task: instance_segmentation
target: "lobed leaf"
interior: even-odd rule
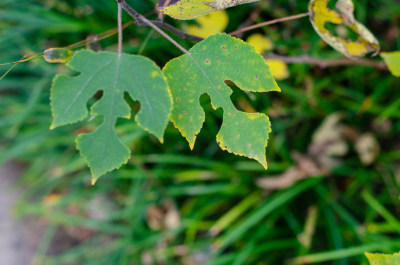
[[[396,253],[392,255],[383,254],[375,253],[377,254],[369,253],[365,253],[371,265],[399,265],[400,263],[400,253]]]
[[[154,62],[142,56],[123,54],[119,57],[117,53],[103,52],[96,53],[87,49],[76,53],[66,65],[71,69],[81,73],[77,76],[58,75],[55,79],[51,91],[51,104],[53,119],[51,128],[73,123],[83,120],[88,116],[87,102],[99,90],[103,90],[103,96],[91,107],[91,115],[100,115],[104,117],[103,122],[94,132],[80,135],[77,139],[77,146],[90,167],[94,180],[111,170],[118,168],[127,161],[130,155],[129,149],[119,139],[114,128],[117,118],[124,118],[129,119],[131,111],[124,99],[124,92],[128,93],[131,97],[141,103],[141,107],[135,118],[136,122],[143,128],[153,134],[162,142],[164,131],[167,125],[172,108],[171,96],[163,73]]]
[[[170,61],[163,69],[169,83],[174,102],[174,108],[170,119],[188,141],[191,148],[193,149],[197,135],[200,131],[205,120],[205,114],[199,102],[200,95],[207,93],[211,98],[211,102],[214,109],[223,108],[223,123],[217,137],[217,141],[221,149],[257,160],[266,168],[265,148],[267,145],[270,128],[269,118],[263,113],[246,113],[237,110],[230,98],[232,91],[225,83],[226,79],[232,81],[243,90],[251,92],[258,92],[281,91],[273,77],[265,60],[252,46],[240,40],[218,32],[189,49],[190,54],[181,56]]]
[[[379,43],[372,33],[363,25],[357,21],[355,19],[353,14],[354,8],[353,4],[351,0],[337,0],[336,7],[337,11],[329,9],[328,6],[329,0],[311,0],[309,4],[310,18],[312,24],[317,33],[319,34],[322,39],[334,48],[349,58],[355,58],[363,56],[368,53],[373,52],[378,53],[380,49]],[[357,34],[357,40],[353,41],[342,37],[333,35],[326,27],[326,23],[330,22],[337,25],[343,25],[347,26]]]

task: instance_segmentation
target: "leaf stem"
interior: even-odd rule
[[[118,3],[118,56],[120,57],[122,54],[122,47],[123,37],[122,20],[122,8],[121,1],[119,0]]]
[[[307,13],[303,13],[291,16],[281,18],[268,21],[257,24],[247,27],[237,30],[233,32],[229,33],[229,35],[235,35],[258,28],[282,22],[287,21],[293,20],[309,16],[310,14],[308,11]]]

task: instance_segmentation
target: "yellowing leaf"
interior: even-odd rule
[[[271,50],[273,48],[273,44],[271,40],[265,36],[259,33],[256,33],[251,35],[247,38],[247,42],[253,46],[258,52],[262,53],[267,50]]]
[[[392,255],[382,254],[365,253],[371,265],[399,265],[400,263],[400,253],[396,253]]]
[[[158,9],[168,15],[176,19],[184,20],[193,19],[202,16],[207,15],[216,11],[218,11],[213,7],[204,3],[203,0],[171,0],[168,5],[164,6],[168,0],[161,0],[157,5]]]
[[[62,48],[51,48],[44,51],[44,58],[47,62],[52,63],[65,63],[69,61],[73,54],[73,53],[70,49]]]
[[[224,9],[238,5],[253,2],[260,0],[160,0],[157,6],[159,10],[172,17],[177,19],[184,20],[192,19],[206,15],[207,15],[216,11]]]
[[[229,19],[227,14],[225,10],[221,10],[214,13],[201,17],[197,18],[196,21],[199,25],[191,25],[187,27],[186,32],[190,33],[190,34],[204,38],[205,38],[216,33],[224,31],[224,30],[228,24]]]
[[[392,74],[397,77],[400,77],[400,51],[396,51],[394,52],[382,52],[381,55]]]
[[[273,77],[277,80],[281,80],[285,79],[289,77],[289,73],[287,65],[284,61],[275,59],[267,59],[266,61],[272,73]]]
[[[338,0],[336,4],[336,9],[339,11],[329,9],[327,5],[328,5],[329,0],[311,0],[309,4],[310,18],[312,24],[317,33],[319,34],[322,39],[334,48],[349,58],[355,58],[363,56],[370,52],[378,53],[380,49],[379,43],[371,32],[363,25],[357,21],[355,19],[353,14],[354,8],[353,4],[351,0]],[[330,23],[347,26],[357,34],[357,40],[353,41],[339,36],[335,36],[325,27],[326,23]]]
[[[217,33],[196,44],[189,50],[189,54],[183,55],[168,62],[164,69],[170,87],[174,102],[171,120],[188,142],[192,150],[197,136],[201,129],[205,120],[205,114],[199,101],[201,95],[206,94],[210,95],[212,107],[216,109],[221,108],[223,112],[223,120],[220,131],[217,135],[217,142],[221,148],[235,154],[248,157],[256,160],[267,169],[267,163],[265,154],[270,128],[269,118],[264,113],[248,113],[237,110],[231,99],[232,89],[224,82],[227,80],[231,81],[241,89],[248,92],[259,92],[280,91],[263,57],[250,45],[240,40],[221,33]]]
[[[220,9],[224,9],[242,4],[254,2],[258,1],[260,0],[214,0],[207,4],[214,7],[218,10]]]

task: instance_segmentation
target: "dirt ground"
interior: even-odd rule
[[[8,163],[0,167],[0,248],[0,265],[27,265],[32,264],[35,254],[36,249],[44,232],[44,227],[42,227],[38,224],[27,223],[27,221],[17,221],[13,216],[13,207],[21,191],[16,188],[14,184],[20,173],[21,169],[17,164]]]

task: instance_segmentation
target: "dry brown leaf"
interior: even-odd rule
[[[379,155],[380,150],[380,146],[376,139],[375,138],[372,133],[365,133],[359,137],[355,143],[355,148],[360,158],[361,162],[365,165],[369,165],[373,163],[378,155]]]
[[[147,222],[150,228],[154,230],[158,230],[171,229],[177,228],[180,224],[180,218],[178,210],[176,208],[175,203],[171,200],[166,200],[160,205],[152,205],[147,208]]]

